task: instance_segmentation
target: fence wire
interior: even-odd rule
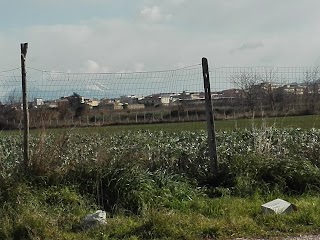
[[[121,73],[78,73],[45,71],[31,67],[27,68],[27,91],[30,113],[30,127],[49,127],[70,126],[103,125],[119,123],[163,122],[189,120],[198,120],[205,117],[204,108],[202,69],[201,65],[197,64],[179,69],[164,71]],[[0,97],[2,104],[2,121],[15,126],[21,123],[21,79],[18,68],[4,73],[0,78],[0,86],[1,90]]]
[[[124,73],[79,73],[46,71],[31,67],[27,68],[27,91],[30,113],[30,127],[46,127],[79,126],[136,123],[205,120],[205,112],[202,68],[199,63],[185,68],[163,71]],[[320,67],[273,67],[261,66],[259,67],[232,67],[210,68],[210,76],[212,96],[212,102],[216,118],[228,119],[233,118],[259,116],[282,116],[304,114],[314,114],[320,112]],[[0,72],[0,121],[3,128],[20,128],[22,119],[21,95],[21,68],[17,68]]]
[[[254,116],[280,116],[308,114],[314,114],[319,112],[320,108],[320,67],[314,67],[224,67],[210,70],[211,78],[214,84],[212,84],[214,93],[215,105],[218,111],[223,112],[225,117]]]

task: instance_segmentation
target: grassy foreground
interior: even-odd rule
[[[115,214],[108,214],[107,225],[87,230],[82,230],[79,224],[84,215],[97,209],[94,203],[70,187],[59,187],[35,190],[27,186],[19,185],[11,199],[19,202],[9,202],[2,209],[0,239],[127,239],[231,239],[239,237],[273,237],[297,235],[307,233],[317,233],[320,226],[319,216],[320,212],[319,208],[320,200],[317,196],[282,197],[298,205],[298,211],[290,215],[262,215],[260,205],[278,195],[266,197],[258,196],[243,198],[227,196],[218,198],[209,198],[205,196],[194,196],[188,199],[180,199],[172,196],[171,203],[147,208],[139,215],[126,212],[119,212]]]
[[[266,237],[296,235],[306,233],[319,233],[320,221],[320,197],[318,193],[320,186],[320,130],[313,129],[307,130],[296,129],[254,128],[255,129],[220,132],[217,137],[219,158],[219,170],[214,177],[210,173],[205,132],[134,131],[113,133],[67,133],[60,135],[44,132],[31,136],[31,159],[28,171],[22,168],[22,148],[21,138],[16,135],[0,137],[0,239],[217,239],[228,239],[240,237]],[[289,215],[264,215],[260,208],[261,204],[276,198],[282,198],[297,205],[298,211]],[[107,225],[86,230],[81,227],[81,220],[85,215],[99,209],[104,209],[108,212]]]

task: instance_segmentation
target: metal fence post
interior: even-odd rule
[[[207,125],[208,137],[208,145],[209,149],[210,165],[211,171],[213,175],[215,175],[218,168],[217,157],[216,142],[215,131],[214,118],[212,106],[211,95],[210,83],[209,74],[208,62],[206,58],[202,58],[203,79],[204,79],[205,100],[206,106]]]

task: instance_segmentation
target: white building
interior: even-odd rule
[[[33,106],[36,107],[44,105],[44,102],[43,98],[34,98]]]

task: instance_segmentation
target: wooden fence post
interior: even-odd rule
[[[205,100],[206,106],[207,123],[208,139],[208,145],[209,149],[210,165],[212,174],[215,175],[218,168],[217,158],[216,141],[215,132],[214,119],[212,107],[211,94],[210,84],[209,73],[208,62],[206,58],[202,58],[203,79],[204,79]]]
[[[23,153],[24,159],[24,167],[26,171],[28,170],[29,162],[29,120],[28,101],[27,96],[26,75],[26,66],[25,66],[27,51],[28,47],[28,43],[21,43],[20,48],[21,46],[21,65],[22,83],[23,111],[23,115],[24,139],[24,144],[23,142],[24,150],[24,155]]]

